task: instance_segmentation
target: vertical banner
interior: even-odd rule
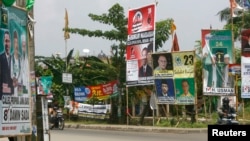
[[[43,135],[44,141],[49,141],[49,120],[48,116],[49,118],[48,109],[48,102],[46,98],[47,97],[39,97],[41,98],[42,106],[42,110],[43,126]]]
[[[195,74],[194,72],[195,68],[195,52],[193,51],[185,51],[181,52],[172,52],[174,71],[175,88],[176,92],[176,104],[195,104],[195,96],[196,98],[195,89],[195,78],[194,80]]]
[[[0,136],[27,135],[31,135],[31,109],[30,76],[28,55],[27,36],[27,11],[14,7],[1,7],[0,34],[0,40],[2,41],[0,45],[0,95]]]
[[[138,85],[153,84],[153,75],[151,55],[154,51],[155,39],[155,4],[152,4],[145,6],[135,9],[130,9],[128,13],[128,37],[126,51],[126,58],[127,62],[126,67],[127,65],[126,72],[127,76],[126,77],[127,85]]]
[[[250,98],[250,29],[246,29],[242,31],[241,36],[241,46],[242,50],[241,57],[241,80],[242,78],[241,83],[241,98]]]
[[[234,83],[234,79],[232,75],[229,75],[229,64],[233,63],[234,58],[232,51],[233,46],[232,41],[232,34],[231,30],[205,30],[205,29],[201,31],[202,39],[202,49],[203,77],[203,94],[206,95],[235,95]]]
[[[71,99],[70,96],[63,96],[64,100],[64,108],[69,108],[70,107],[70,103]]]

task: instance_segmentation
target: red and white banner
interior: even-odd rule
[[[151,4],[138,8],[134,9],[130,9],[128,13],[128,37],[126,50],[127,70],[127,85],[138,85],[153,84],[152,60],[150,56],[152,56],[150,54],[154,52],[155,38],[155,4]]]
[[[100,99],[104,99],[106,98],[112,94],[116,93],[118,92],[117,81],[118,80],[115,80],[108,83],[104,84],[103,84],[92,86],[87,86],[85,90],[88,98],[92,98],[94,97]]]

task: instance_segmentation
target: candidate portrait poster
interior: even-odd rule
[[[14,7],[1,7],[0,14],[2,15],[0,29],[0,40],[2,41],[0,45],[0,67],[1,65],[0,76],[1,87],[0,94],[0,136],[7,136],[30,135],[31,133],[31,103],[30,80],[30,76],[28,54],[27,37],[28,39],[27,30],[27,13],[25,10]]]
[[[250,29],[246,29],[242,31],[241,36],[241,46],[242,50],[241,57],[241,89],[241,98],[250,98]]]
[[[148,5],[133,9],[128,10],[128,36],[126,45],[126,51],[127,69],[126,67],[127,76],[126,78],[127,84],[132,86],[137,85],[153,84],[154,83],[153,76],[153,72],[151,55],[154,51],[155,39],[155,4],[150,4]]]
[[[158,104],[174,104],[175,102],[175,93],[174,80],[172,78],[169,78],[165,79],[155,79],[156,96],[156,97]]]
[[[195,104],[195,82],[194,78],[175,78],[174,84],[175,82],[176,99],[176,104],[184,105]]]
[[[229,75],[229,64],[232,64],[234,59],[233,56],[232,50],[233,46],[232,41],[232,35],[231,30],[217,30],[203,29],[202,31],[201,29],[202,41],[202,53],[203,75],[203,94],[206,95],[235,95],[234,82],[233,76]]]
[[[152,54],[153,62],[153,70],[154,68],[153,72],[155,79],[172,78],[174,74],[173,71],[173,66],[172,53],[169,53],[166,52],[162,53],[154,53]]]

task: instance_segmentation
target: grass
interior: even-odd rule
[[[186,118],[175,117],[169,118],[155,118],[155,121],[154,126],[163,127],[183,128],[207,128],[208,125],[211,125],[216,123],[218,116],[216,112],[215,112],[210,115],[206,117],[203,113],[202,113],[198,115],[198,119],[197,121],[192,123],[189,116]],[[112,124],[112,121],[108,120],[109,119],[104,120],[96,119],[91,119],[81,118],[77,119],[73,117],[71,117],[71,120],[66,120],[66,123],[70,123],[87,124]],[[242,124],[250,124],[250,106],[247,106],[244,110],[244,114],[242,110],[238,113],[238,119],[241,125]],[[151,116],[151,118],[147,118],[147,116],[144,120],[144,125],[151,126],[153,125],[153,121]],[[138,123],[140,118],[138,117],[134,118],[130,118],[129,123],[131,125],[137,125]],[[126,124],[126,120],[125,119],[123,123],[120,124]]]

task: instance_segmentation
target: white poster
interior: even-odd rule
[[[241,79],[242,77],[241,93],[241,97],[244,98],[250,98],[250,62],[248,63],[245,62],[249,60],[245,59],[243,59],[245,57],[242,57],[243,60],[242,61],[242,68],[241,77],[242,75]]]

